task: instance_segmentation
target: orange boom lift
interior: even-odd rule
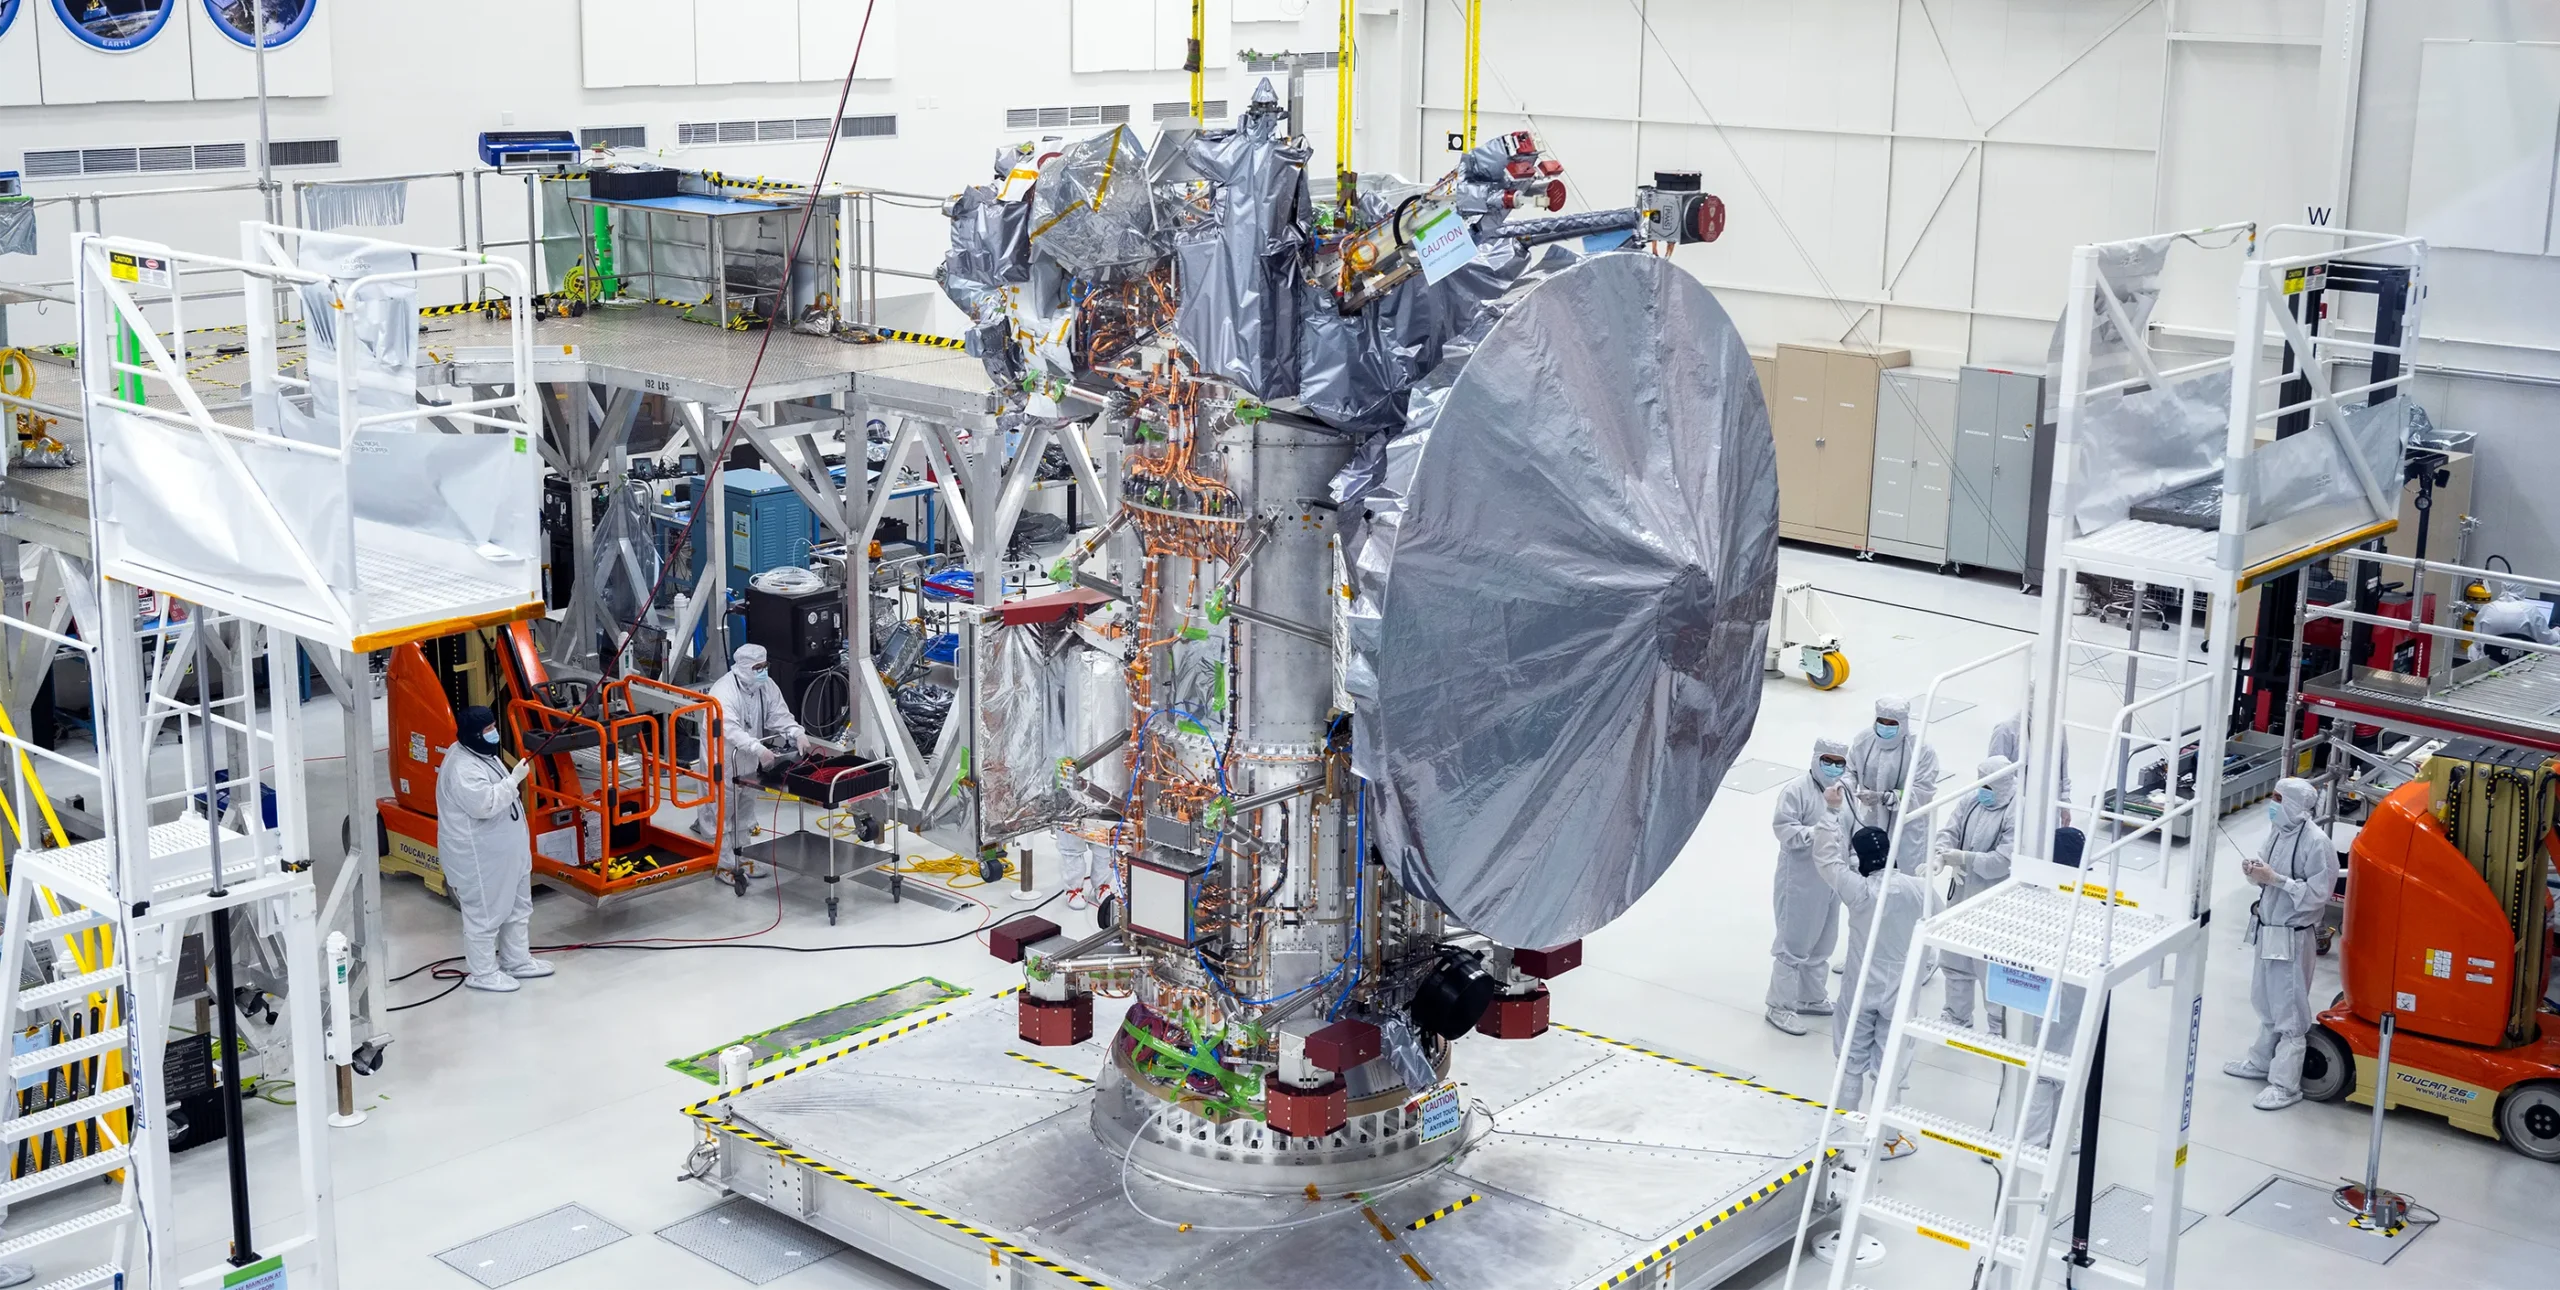
[[[692,811],[708,806],[724,822],[726,810],[718,704],[706,694],[635,676],[594,684],[550,680],[525,622],[395,648],[388,669],[391,795],[378,801],[384,869],[415,874],[441,895],[445,888],[436,855],[435,788],[442,759],[457,737],[457,713],[462,706],[488,706],[499,715],[506,751],[536,761],[525,789],[535,879],[594,907],[709,876],[718,863],[718,844],[687,831]]]
[[[2548,926],[2547,878],[2559,845],[2560,777],[2545,752],[2459,741],[2428,761],[2425,776],[2393,791],[2377,806],[2351,849],[2341,962],[2345,992],[2311,1033],[2303,1090],[2314,1099],[2372,1103],[2383,1012],[2396,1012],[2388,1106],[2426,1110],[2537,1159],[2560,1162],[2560,1016],[2544,1003],[2553,944]]]

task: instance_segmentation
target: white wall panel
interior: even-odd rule
[[[2555,144],[2560,142],[2560,44],[2427,41],[2422,52],[2415,139],[2410,165],[2409,230],[2439,245],[2522,254],[2543,254],[2548,244],[2555,179]]]
[[[21,0],[19,10],[8,30],[0,33],[0,107],[37,105],[43,101],[38,62],[37,9],[41,7],[41,0],[31,3]],[[18,156],[0,150],[0,169],[18,169]]]
[[[1815,0],[1783,5],[1754,0],[1691,0],[1648,5],[1640,76],[1643,114],[1648,120],[1703,121],[1709,115],[1728,124],[1822,126],[1883,131],[1892,125],[1893,0]]]
[[[1152,70],[1155,56],[1154,37],[1155,0],[1070,0],[1071,70],[1077,73],[1091,73]]]
[[[704,85],[796,82],[799,78],[798,0],[697,0],[694,18],[696,82]]]
[[[344,0],[307,0],[309,17],[300,28],[266,51],[267,91],[270,97],[324,97],[332,92],[334,54],[331,31],[333,13]],[[199,100],[254,98],[257,93],[256,50],[232,38],[199,1],[188,5],[195,97]],[[270,31],[271,42],[286,34]]]
[[[2166,111],[2157,222],[2161,229],[2184,229],[2245,220],[2265,225],[2308,222],[2308,206],[2322,199],[2321,154],[2328,135],[2321,121],[2305,107],[2316,99],[2319,65],[2318,50],[2305,46],[2180,43],[2171,50],[2176,94]],[[2228,259],[2173,254],[2163,276],[2163,295],[2155,315],[2163,324],[2226,331],[2233,325],[2234,284]]]
[[[1893,141],[1893,181],[1889,201],[1889,233],[1884,246],[1884,289],[1895,301],[1961,311],[1969,306],[1981,180],[1981,146],[1941,140],[1903,139]]]
[[[1549,112],[1626,119],[1637,110],[1636,83],[1630,72],[1640,32],[1634,8],[1626,3],[1590,4],[1561,17],[1548,5],[1494,0],[1483,7],[1479,112]],[[1435,86],[1434,107],[1462,108],[1459,50],[1463,29],[1454,4],[1434,4],[1424,64],[1449,70]]]
[[[806,82],[841,83],[849,66],[854,66],[857,41],[861,48],[856,80],[892,80],[896,71],[901,0],[880,0],[872,9],[867,36],[863,31],[865,5],[844,0],[798,0],[799,29],[799,80]]]
[[[695,83],[695,55],[691,36],[695,21],[695,0],[580,0],[580,26],[583,84],[589,88],[648,86],[689,86]]]
[[[2132,238],[2151,232],[2154,168],[2150,155],[2109,151],[2009,145],[1985,150],[1976,307],[2048,320],[2060,316],[2071,249],[2084,243]]]
[[[37,29],[44,102],[48,105],[184,101],[193,98],[193,71],[190,53],[191,23],[180,6],[184,3],[200,4],[202,0],[163,0],[171,11],[168,20],[150,40],[133,48],[112,51],[99,49],[81,41],[65,28],[52,0],[30,0],[23,7],[20,22],[33,20]]]

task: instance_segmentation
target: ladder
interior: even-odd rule
[[[159,705],[178,730],[189,772],[177,790],[151,795],[142,777],[147,750],[110,735],[97,768],[34,745],[0,725],[18,772],[12,822],[25,821],[31,805],[52,827],[54,844],[17,853],[0,932],[0,1023],[28,1049],[10,1056],[11,1080],[46,1077],[43,1102],[0,1097],[0,1144],[34,1147],[33,1167],[0,1185],[0,1200],[12,1205],[99,1177],[115,1182],[114,1198],[0,1243],[0,1263],[79,1238],[81,1270],[46,1280],[44,1290],[92,1285],[176,1287],[166,1057],[183,938],[219,909],[281,934],[292,1081],[312,1094],[296,1100],[305,1228],[262,1251],[281,1257],[311,1247],[325,1285],[335,1277],[321,1091],[329,1086],[317,1003],[322,992],[316,902],[308,869],[290,858],[302,851],[299,710],[289,700],[260,715],[249,693],[204,704],[204,714],[146,692],[136,588],[102,579],[100,601],[123,610],[84,618],[81,638],[59,637],[92,657],[101,731],[141,726],[141,710]],[[216,801],[207,788],[208,744],[242,743],[278,767],[279,826],[270,830],[245,791],[219,824],[182,806],[176,818],[152,824],[153,805]],[[90,780],[108,829],[105,838],[66,843],[33,760]],[[236,648],[265,653],[271,693],[291,695],[294,638],[199,610],[196,631],[230,634]],[[12,617],[0,617],[7,631],[44,630]],[[221,879],[216,883],[212,858],[218,829]]]
[[[2255,225],[2234,224],[2076,249],[2064,320],[2043,624],[2033,645],[2019,839],[2012,877],[1987,893],[1924,918],[1916,930],[1870,1113],[1837,1117],[1864,1145],[1846,1154],[1831,1188],[1808,1191],[1802,1228],[1827,1198],[1839,1205],[1840,1247],[1827,1285],[1845,1287],[1863,1235],[1909,1233],[1955,1255],[1942,1285],[2031,1287],[2044,1281],[2173,1286],[2200,1027],[2208,907],[2228,733],[2238,677],[2236,604],[2241,592],[2390,528],[2397,504],[2359,460],[2338,399],[2376,386],[2333,392],[2324,370],[2295,371],[2337,358],[2306,341],[2298,297],[2335,265],[2389,258],[2419,272],[2424,246],[2406,240],[2322,229],[2271,229],[2312,248],[2296,256],[2265,257]],[[2085,1148],[2102,1091],[2107,1017],[2118,987],[2137,982],[2170,989],[2173,1042],[2168,1047],[2155,1155],[2148,1257],[2138,1271],[2092,1259],[2086,1229],[2094,1179]],[[2168,256],[2182,247],[2238,251],[2238,325],[2229,351],[2205,356],[2154,352],[2149,322]],[[2215,527],[2189,527],[2136,517],[2145,483],[2108,502],[2108,438],[2173,440],[2221,457]],[[2309,414],[2355,471],[2355,488],[2262,517],[2251,512],[2252,483],[2284,459],[2257,446],[2260,426]],[[1884,1144],[1904,1135],[1987,1160],[1998,1178],[1988,1206],[1966,1215],[1941,1198],[1892,1194]],[[1918,996],[1930,953],[1979,959],[1995,1017],[2004,998],[2026,1021],[1998,1034],[1950,1025]],[[1902,1091],[1895,1077],[1922,1046],[1944,1050],[1998,1078],[2004,1106],[1983,1122]],[[2130,587],[2121,641],[2071,608],[2084,579]],[[2107,791],[2094,806],[2060,800],[2061,756],[2075,737],[2084,756],[2094,748]],[[2050,863],[2055,827],[2069,819],[2092,827],[2080,868]],[[1931,828],[1972,789],[1941,790],[1926,808]],[[2153,852],[2140,890],[2128,891],[2123,872],[2140,847]],[[2135,773],[2157,761],[2165,774],[2161,793],[2133,793]],[[2063,1212],[2078,1213],[2069,1249],[2057,1249],[2053,1228]],[[2270,342],[2287,355],[2283,372],[2262,376]],[[1908,737],[1923,738],[1941,676]],[[2181,759],[2193,755],[2192,791],[2180,788]]]

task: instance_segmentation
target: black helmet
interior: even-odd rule
[[[1884,829],[1868,825],[1857,830],[1851,837],[1851,847],[1857,859],[1857,868],[1862,877],[1872,875],[1885,869],[1890,849],[1890,837]]]

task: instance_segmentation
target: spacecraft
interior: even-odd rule
[[[1684,848],[1756,720],[1775,571],[1775,452],[1748,352],[1715,298],[1662,252],[1721,232],[1724,209],[1691,175],[1662,174],[1626,208],[1569,212],[1566,169],[1526,131],[1486,139],[1435,182],[1359,174],[1312,200],[1306,149],[1267,83],[1232,127],[1024,143],[996,155],[987,180],[953,199],[941,287],[970,320],[964,339],[1007,401],[1006,436],[1084,422],[1110,506],[976,635],[970,781],[986,838],[1060,833],[1090,853],[1108,899],[1090,936],[1029,915],[993,929],[991,950],[1022,968],[1021,986],[971,1014],[695,1109],[724,1155],[704,1173],[955,1285],[865,1220],[830,1220],[806,1190],[771,1199],[780,1165],[817,1161],[866,1189],[948,1217],[1030,1271],[1076,1284],[1363,1284],[1369,1259],[1392,1195],[1414,1232],[1460,1230],[1477,1200],[1511,1212],[1508,1244],[1402,1248],[1452,1285],[1494,1280],[1593,1284],[1720,1232],[1716,1261],[1754,1257],[1793,1231],[1760,1203],[1810,1174],[1821,1108],[1688,1063],[1557,1026],[1547,983],[1580,963],[1582,939],[1629,909]],[[1653,1187],[1609,1227],[1576,1215],[1610,1187]],[[1618,1142],[1614,1181],[1544,1152]],[[1238,1261],[1286,1232],[1304,1266],[1246,1272]],[[1681,1108],[1656,1124],[1608,1128],[1631,1102]],[[1544,1127],[1507,1137],[1498,1121],[1523,1114]]]

